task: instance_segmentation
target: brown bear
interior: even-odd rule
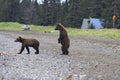
[[[55,30],[59,30],[60,33],[59,34],[58,43],[61,43],[62,47],[61,48],[63,56],[64,55],[68,55],[69,53],[68,49],[70,45],[70,41],[66,30],[62,24],[58,23],[56,26]]]
[[[19,53],[17,54],[21,54],[23,52],[24,48],[26,48],[28,53],[29,54],[30,54],[29,47],[33,47],[36,51],[35,54],[39,54],[39,41],[35,39],[30,39],[22,38],[20,35],[15,41],[15,42],[19,42],[22,43],[21,49]]]

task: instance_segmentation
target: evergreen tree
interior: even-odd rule
[[[106,28],[111,28],[112,26],[112,17],[114,13],[113,6],[112,2],[113,4],[113,0],[104,0],[106,1],[102,0],[103,5],[102,16],[105,20],[106,22],[105,21],[106,25],[105,24]]]
[[[43,10],[44,16],[43,14],[44,25],[54,25],[57,21],[59,18],[60,5],[61,6],[60,0],[44,0],[43,5]]]
[[[21,23],[26,24],[30,24],[32,21],[32,15],[34,8],[32,5],[32,4],[31,0],[22,0],[21,5],[21,14],[22,12],[21,16],[21,20],[20,18]]]
[[[66,0],[66,1],[62,3],[62,5],[60,15],[59,21],[66,26],[67,26],[67,19],[69,11],[68,12],[69,5],[68,4],[68,0]]]
[[[41,24],[39,23],[40,13],[41,15],[40,11],[40,7],[37,1],[38,0],[34,0],[36,1],[33,1],[33,8],[34,6],[32,17],[32,22],[30,23],[35,24]]]
[[[43,17],[43,25],[49,25],[50,24],[49,21],[50,23],[49,18],[49,13],[50,15],[49,9],[49,5],[48,0],[44,0],[43,3],[43,14],[44,12]]]
[[[1,7],[0,8],[0,16],[2,17],[0,21],[13,21],[11,22],[19,21],[20,14],[19,10],[20,12],[19,0],[1,0],[0,3]]]
[[[69,10],[68,8],[69,12],[69,15],[68,13],[67,20],[69,22],[65,23],[68,24],[69,27],[80,27],[80,0],[69,0]]]

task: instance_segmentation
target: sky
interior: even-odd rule
[[[42,3],[43,0],[38,0],[38,2]],[[64,1],[66,0],[62,0],[60,1]]]

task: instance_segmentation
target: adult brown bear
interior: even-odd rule
[[[55,30],[59,30],[60,33],[59,34],[58,43],[61,43],[62,47],[61,48],[63,56],[64,55],[68,55],[69,53],[68,49],[70,45],[70,41],[66,30],[62,24],[58,23],[56,26]]]
[[[33,47],[36,51],[35,54],[39,54],[39,41],[35,39],[30,39],[22,38],[20,35],[15,41],[15,42],[19,42],[22,43],[21,49],[19,53],[17,54],[21,54],[23,52],[24,48],[26,48],[28,53],[29,54],[30,54],[29,47]]]

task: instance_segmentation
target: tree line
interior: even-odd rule
[[[100,18],[105,20],[105,27],[108,28],[112,28],[113,23],[112,16],[116,15],[115,16],[115,25],[116,29],[119,25],[120,21],[120,0],[66,0],[63,2],[60,1],[62,0],[43,0],[42,4],[38,3],[37,0],[0,0],[0,22],[18,22],[24,24],[28,24],[43,25],[47,26],[48,25],[54,25],[57,23],[61,23],[65,25],[67,27],[73,27],[80,28],[82,23],[82,20],[85,18],[89,18],[91,17],[96,18]]]

